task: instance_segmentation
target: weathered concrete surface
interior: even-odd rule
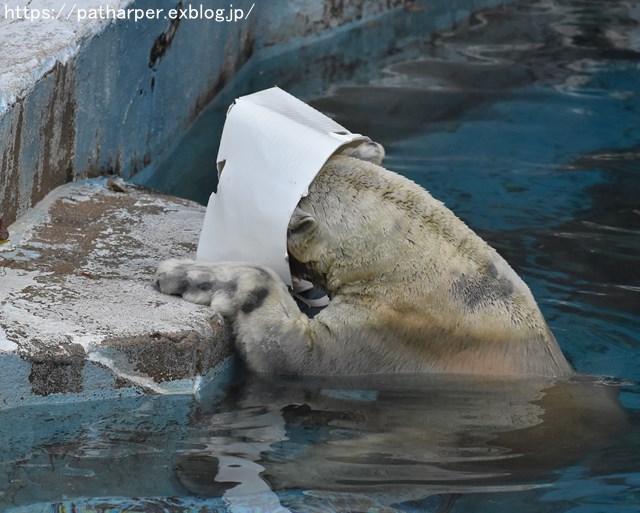
[[[124,193],[111,190],[106,179],[96,179],[66,185],[57,189],[28,214],[9,227],[10,241],[0,246],[0,409],[54,394],[88,394],[98,391],[110,392],[116,389],[164,393],[193,393],[202,383],[202,378],[220,367],[230,355],[230,331],[210,310],[158,292],[151,283],[158,260],[194,254],[205,209],[195,203],[157,194],[128,184]]]
[[[274,0],[270,1],[236,0],[225,4],[211,0],[156,0],[152,5],[142,0],[86,0],[80,4],[86,13],[98,8],[131,11],[151,8],[160,15],[125,19],[78,19],[77,4],[60,0],[6,0],[0,7],[0,218],[11,224],[58,185],[79,179],[113,173],[129,179],[153,163],[162,161],[206,106],[230,83],[231,97],[254,88],[256,81],[267,80],[266,88],[276,84],[298,94],[302,88],[313,91],[313,84],[335,83],[356,66],[376,59],[383,53],[402,44],[403,39],[445,28],[469,15],[472,11],[515,0],[352,0]],[[200,18],[200,8],[214,10],[223,9],[226,20],[232,12],[242,11],[243,17],[234,21],[218,21]],[[195,10],[195,17],[170,19],[171,9]],[[402,21],[388,27],[379,20],[390,13],[400,13]],[[363,34],[347,45],[340,36],[355,29]],[[290,52],[276,68],[259,63]],[[49,19],[32,19],[24,15],[25,6],[33,13],[49,15]],[[338,36],[332,50],[319,43]],[[242,71],[241,84],[231,84]]]
[[[255,61],[262,52],[286,43],[305,46],[340,27],[363,23],[385,12],[403,8],[404,0],[359,0],[347,3],[342,1],[276,0],[265,2],[238,0],[224,4],[211,0],[156,0],[152,5],[142,0],[88,0],[80,4],[84,8],[109,7],[129,10],[152,8],[161,15],[132,19],[78,20],[78,10],[61,0],[10,0],[0,6],[0,218],[11,224],[55,187],[73,180],[113,173],[129,178],[158,158],[176,142],[202,110],[242,68]],[[233,21],[218,21],[200,18],[200,6],[205,9],[223,9],[226,18],[242,9],[244,18]],[[170,19],[171,9],[192,10],[196,13],[194,17]],[[59,15],[59,19],[30,19],[23,15],[27,5],[31,13]]]

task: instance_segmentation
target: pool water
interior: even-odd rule
[[[311,103],[351,129],[371,136],[387,147],[385,166],[418,181],[497,249],[530,286],[565,354],[580,372],[596,377],[557,383],[534,380],[486,380],[449,376],[390,376],[332,379],[265,379],[239,374],[223,398],[136,396],[108,401],[0,411],[0,510],[11,513],[70,512],[430,512],[477,513],[516,512],[626,513],[640,510],[640,1],[538,0],[479,13],[450,32],[413,42],[381,64],[379,71],[333,88]],[[182,175],[170,188],[189,197],[189,180]],[[201,124],[196,139],[220,128]]]
[[[20,409],[0,413],[2,464],[1,508],[8,513],[135,512],[205,513],[210,512],[362,512],[631,511],[638,505],[640,440],[633,385],[602,379],[583,379],[560,383],[529,380],[490,380],[468,377],[415,375],[320,379],[239,378],[228,390],[225,399],[139,396],[110,401]],[[620,392],[631,398],[625,412],[616,399]]]

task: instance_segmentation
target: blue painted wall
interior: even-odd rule
[[[372,59],[419,31],[423,34],[446,27],[477,9],[505,2],[500,0],[417,1],[410,4],[402,0],[359,0],[352,2],[333,0],[257,1],[235,0],[232,7],[250,14],[248,18],[233,22],[220,22],[197,19],[163,19],[124,20],[110,23],[98,34],[82,44],[77,55],[64,65],[58,64],[37,82],[31,92],[0,114],[0,218],[10,223],[39,201],[52,189],[71,180],[113,172],[128,179],[153,163],[162,161],[200,113],[232,79],[241,73],[230,93],[278,83],[291,88],[293,93],[308,92],[344,78],[356,60]],[[326,55],[327,41],[333,45],[353,29],[360,29],[364,35],[358,44],[339,47],[338,54]],[[378,18],[388,13],[401,13],[391,29],[377,25]],[[204,0],[199,3],[182,2],[182,8],[220,8],[219,2]],[[167,12],[178,5],[174,0],[160,0],[153,5]],[[142,6],[143,1],[137,0],[130,7]]]

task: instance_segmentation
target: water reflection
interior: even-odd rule
[[[161,496],[177,492],[179,488],[174,485],[170,463],[172,455],[183,438],[191,409],[191,399],[187,397],[147,397],[141,396],[113,400],[25,407],[0,411],[0,511],[6,511],[12,506],[48,501],[56,501],[66,497],[141,496]]]
[[[477,13],[453,31],[440,34],[423,46],[419,59],[391,64],[365,85],[334,87],[331,94],[316,101],[312,104],[354,130],[367,134],[385,144],[425,130],[439,130],[437,122],[457,120],[461,113],[479,105],[505,99],[511,93],[522,94],[514,88],[530,84],[545,85],[564,93],[581,95],[590,94],[589,87],[584,87],[591,75],[618,62],[640,62],[640,10],[634,2],[613,1],[608,3],[566,0],[521,2],[514,6]],[[591,89],[591,94],[616,96],[634,94],[637,88],[633,84],[621,91],[600,85]]]
[[[184,398],[132,398],[102,403],[61,406],[58,411],[44,415],[39,407],[1,414],[0,421],[21,422],[19,431],[3,425],[1,510],[16,513],[58,511],[208,511],[362,511],[372,507],[387,511],[430,511],[426,505],[453,505],[461,494],[484,494],[542,489],[555,480],[554,471],[581,461],[586,455],[600,453],[627,433],[627,418],[616,400],[618,385],[588,378],[559,383],[527,380],[490,380],[451,376],[388,376],[329,379],[297,379],[248,376],[234,385],[223,402],[192,402]]]
[[[556,383],[525,380],[490,381],[448,376],[386,376],[343,379],[283,379],[250,377],[226,402],[221,412],[196,416],[197,435],[190,441],[198,447],[180,452],[176,461],[179,483],[192,494],[219,495],[241,501],[243,496],[263,493],[266,488],[277,491],[301,489],[311,497],[337,496],[359,505],[386,506],[424,499],[433,495],[524,490],[550,482],[554,470],[575,462],[588,453],[602,448],[626,430],[626,418],[616,400],[616,388],[588,378]]]

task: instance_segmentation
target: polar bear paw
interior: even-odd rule
[[[162,293],[181,296],[186,300],[197,304],[208,305],[215,311],[224,316],[247,315],[263,307],[267,299],[273,296],[288,295],[287,289],[274,272],[265,268],[248,264],[227,262],[214,263],[180,259],[173,259],[160,262],[155,277],[155,285]]]
[[[203,264],[184,259],[172,259],[161,262],[156,272],[155,279],[156,286],[162,293],[181,296],[186,300],[193,303],[205,305],[211,305],[215,301],[217,311],[226,315],[233,310],[233,297],[237,290],[237,280],[226,277],[224,266],[207,263]]]

